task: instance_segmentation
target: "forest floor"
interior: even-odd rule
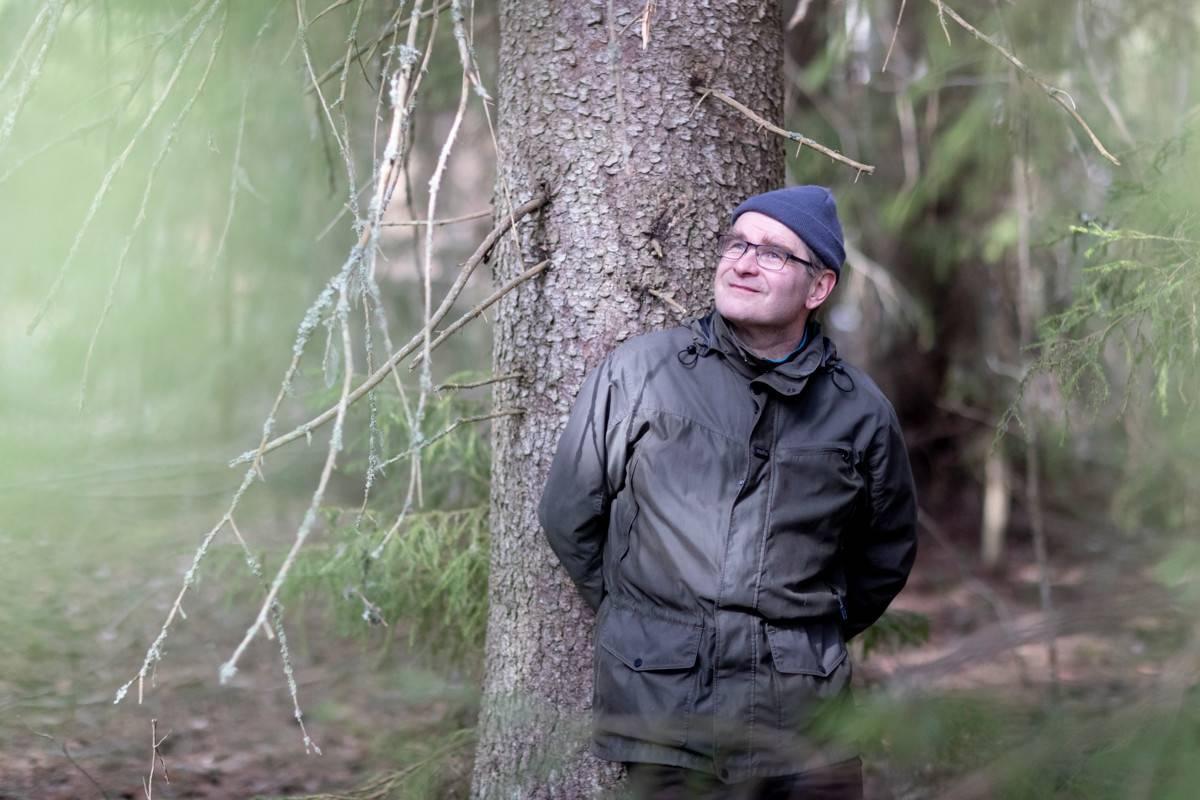
[[[350,790],[378,775],[428,762],[442,774],[410,775],[411,780],[461,785],[469,769],[470,737],[461,737],[450,756],[428,761],[457,731],[470,726],[477,700],[474,681],[406,654],[403,632],[393,626],[354,636],[333,632],[321,603],[291,612],[289,636],[306,723],[322,754],[305,754],[275,644],[261,640],[250,648],[232,685],[219,687],[216,673],[254,614],[250,602],[231,598],[227,578],[237,557],[209,571],[185,605],[188,617],[174,632],[141,706],[135,688],[121,705],[112,704],[116,688],[135,673],[177,590],[207,507],[186,526],[170,515],[175,535],[113,543],[102,560],[76,540],[24,540],[26,560],[0,565],[7,596],[0,621],[7,642],[0,658],[0,800],[147,797],[145,782],[153,774],[153,798],[242,798],[291,796]],[[1049,695],[1051,678],[1035,561],[1028,543],[1013,541],[1003,569],[987,574],[979,570],[967,531],[950,526],[925,536],[918,564],[896,607],[928,616],[931,636],[924,644],[871,653],[856,663],[855,686],[907,686],[913,691],[987,691],[1036,705]],[[1053,600],[1066,615],[1087,608],[1085,624],[1068,624],[1056,641],[1059,696],[1103,703],[1154,681],[1160,667],[1153,638],[1164,623],[1157,614],[1123,615],[1120,624],[1107,624],[1100,607],[1118,598],[1143,598],[1155,593],[1146,552],[1131,541],[1077,535],[1051,551]],[[867,757],[870,797],[936,798],[948,779],[945,764],[907,762],[899,768],[883,754]],[[162,742],[152,769],[152,721]],[[77,518],[62,530],[90,532]],[[265,509],[264,516],[286,521],[286,514]]]

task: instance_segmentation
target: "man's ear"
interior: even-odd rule
[[[831,270],[826,269],[821,272],[812,282],[809,288],[809,293],[806,299],[806,308],[811,311],[820,307],[832,292],[837,282],[837,275]]]

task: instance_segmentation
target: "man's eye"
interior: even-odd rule
[[[783,251],[768,247],[759,247],[758,250],[759,257],[770,261],[781,262],[785,261],[787,256]]]

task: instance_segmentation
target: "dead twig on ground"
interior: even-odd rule
[[[48,740],[58,745],[64,756],[73,767],[77,770],[92,784],[100,795],[105,800],[109,800],[109,796],[105,790],[99,783],[71,754],[65,742],[61,742],[51,735],[34,730],[29,728],[30,732],[37,736]]]

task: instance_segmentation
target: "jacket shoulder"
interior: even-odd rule
[[[686,327],[678,326],[672,328],[640,334],[629,339],[617,346],[607,358],[615,370],[634,369],[656,363],[666,357],[675,357],[692,342],[692,335]]]
[[[892,404],[887,396],[874,380],[863,369],[842,360],[841,366],[853,383],[853,391],[865,415],[873,417],[878,426],[892,425],[899,427],[898,418]]]

